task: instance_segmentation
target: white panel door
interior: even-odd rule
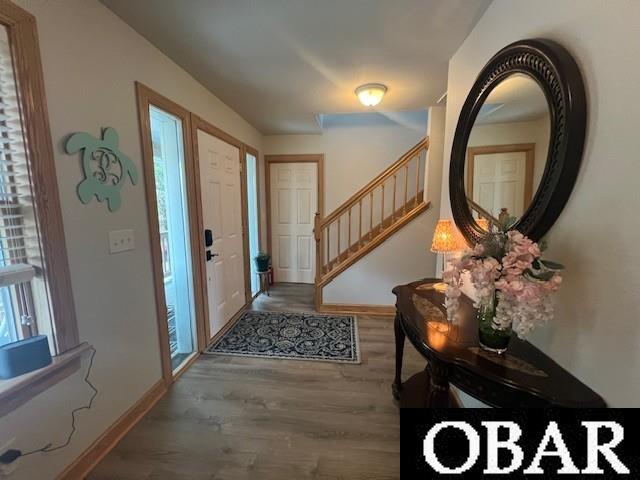
[[[206,284],[209,310],[210,338],[219,332],[226,324],[245,304],[244,268],[241,205],[240,149],[198,129],[198,145],[203,223],[203,227],[212,231],[213,245],[207,248],[213,256],[206,264]]]
[[[500,214],[501,208],[507,208],[510,215],[518,217],[522,216],[524,208],[524,199],[526,168],[526,152],[510,152],[507,153],[483,154],[474,156],[473,179],[473,200],[496,217]]]
[[[313,234],[314,216],[318,206],[317,177],[317,163],[312,163],[270,163],[271,227],[272,262],[275,280],[279,282],[314,283],[315,277],[315,243]]]

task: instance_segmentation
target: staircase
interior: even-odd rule
[[[501,231],[505,222],[510,216],[510,214],[507,208],[502,208],[497,218],[473,200],[467,197],[467,204],[476,222],[480,227],[488,232],[496,232]]]
[[[329,215],[322,219],[316,212],[314,232],[316,245],[316,308],[321,304],[321,289],[337,276],[371,251],[429,207],[430,202],[426,201],[424,189],[426,170],[426,155],[428,148],[428,138],[425,138],[412,148]]]
[[[467,198],[467,203],[469,208],[472,213],[476,218],[476,222],[482,227],[488,231],[497,231],[500,229],[500,225],[499,220],[492,215],[492,214],[482,207],[477,203],[468,197]]]

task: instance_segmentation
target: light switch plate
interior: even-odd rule
[[[109,231],[109,250],[110,254],[114,254],[135,249],[135,242],[134,233],[132,229],[124,229],[126,230]]]

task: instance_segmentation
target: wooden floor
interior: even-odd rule
[[[399,412],[392,399],[390,387],[394,370],[394,339],[392,318],[360,315],[358,319],[362,364],[355,365],[319,362],[203,355],[184,373],[167,394],[95,469],[89,479],[231,479],[291,479],[399,479]],[[271,297],[261,296],[254,302],[253,309],[280,311],[313,311],[312,286],[281,283],[272,289]],[[423,369],[426,362],[408,345],[405,351],[405,378]]]
[[[314,304],[313,300],[314,286],[310,284],[284,283],[280,283],[273,287],[272,286],[269,296],[265,294],[258,296],[253,302],[249,308],[250,310],[265,311],[290,311],[295,312],[299,311],[314,312]]]

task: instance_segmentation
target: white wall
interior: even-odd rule
[[[451,60],[449,66],[445,152],[449,159],[453,136],[461,107],[477,75],[488,59],[504,46],[516,40],[538,37],[553,39],[564,45],[575,57],[585,78],[589,113],[584,158],[576,186],[563,213],[548,235],[550,246],[547,256],[567,265],[563,287],[557,297],[556,318],[532,337],[534,343],[604,397],[611,406],[640,406],[640,348],[640,322],[637,315],[640,310],[640,251],[637,244],[640,232],[637,209],[640,204],[640,164],[637,157],[637,132],[640,121],[639,99],[640,69],[638,61],[637,33],[640,29],[640,3],[620,0],[605,2],[577,0],[495,0]],[[445,161],[442,188],[442,217],[451,217],[448,186],[448,161]]]
[[[427,125],[415,126],[388,123],[380,124],[342,124],[326,128],[322,135],[281,135],[264,137],[264,154],[284,154],[325,153],[325,215],[329,214],[425,136]],[[431,181],[427,187],[427,198],[433,201],[433,207],[410,223],[379,247],[341,274],[323,289],[323,298],[326,303],[389,305],[394,304],[394,296],[390,293],[393,286],[427,276],[432,276],[435,268],[435,256],[427,249],[439,213],[441,156],[432,154],[429,176]],[[442,135],[444,126],[443,109],[436,109],[435,118],[440,120]],[[434,127],[433,150],[438,151],[438,127]]]
[[[436,263],[442,260],[429,250],[433,233],[438,219],[444,131],[444,119],[445,109],[441,107],[433,107],[429,109],[427,133],[431,142],[427,156],[428,173],[425,183],[426,198],[432,201],[431,208],[412,221],[361,260],[357,262],[326,286],[323,292],[323,300],[328,303],[390,305],[394,305],[395,298],[391,291],[394,286],[407,283],[425,277],[432,277],[436,269]]]
[[[62,149],[63,139],[70,133],[83,130],[98,136],[101,127],[112,126],[120,133],[120,149],[131,157],[142,175],[141,148],[134,85],[134,81],[140,81],[243,141],[261,150],[262,135],[96,0],[20,0],[19,4],[37,17],[46,89],[72,282],[81,339],[95,345],[97,352],[91,377],[100,392],[91,411],[78,413],[78,431],[69,447],[53,453],[33,455],[22,460],[12,479],[53,478],[81,453],[109,426],[161,378],[160,358],[144,187],[142,182],[133,188],[129,183],[123,189],[123,205],[117,213],[109,213],[105,205],[93,201],[87,206],[80,204],[75,192],[81,177],[78,155],[65,155]],[[0,420],[0,444],[15,436],[14,448],[28,450],[63,441],[70,429],[70,410],[87,402],[91,391],[82,383],[82,370]],[[132,227],[135,233],[136,249],[131,252],[108,255],[107,231]]]
[[[323,153],[325,157],[325,214],[332,212],[353,194],[422,139],[425,135],[426,123],[417,129],[396,124],[387,123],[371,125],[343,125],[325,128],[324,133],[316,135],[273,135],[264,137],[264,154],[292,154]]]

